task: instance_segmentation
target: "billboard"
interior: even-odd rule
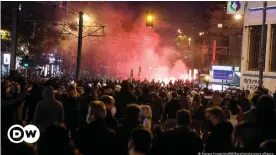
[[[221,70],[213,70],[213,79],[220,80],[232,80],[233,78],[233,71]]]
[[[6,65],[10,65],[10,61],[11,55],[9,54],[3,54],[3,64]]]
[[[212,78],[215,80],[233,80],[233,66],[223,66],[213,65],[212,68]]]

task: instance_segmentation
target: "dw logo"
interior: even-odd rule
[[[14,125],[10,127],[7,134],[10,141],[14,143],[20,143],[24,141],[27,143],[34,143],[38,140],[40,136],[40,132],[38,128],[34,125],[28,125],[23,128],[21,125]]]

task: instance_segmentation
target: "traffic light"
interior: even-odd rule
[[[24,68],[28,68],[33,64],[33,60],[32,60],[28,58],[30,57],[26,56],[21,60],[20,65],[23,66]]]
[[[152,11],[147,10],[146,13],[146,26],[151,26],[152,28],[153,24],[153,16],[151,12]]]

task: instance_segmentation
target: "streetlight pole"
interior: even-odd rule
[[[263,4],[263,19],[262,24],[261,45],[261,49],[259,59],[259,83],[258,88],[261,89],[263,85],[263,80],[264,64],[265,64],[264,60],[266,52],[266,45],[265,47],[266,41],[266,24],[265,26],[266,20],[266,13],[267,5],[267,1],[264,1]]]
[[[13,1],[14,5],[12,9],[12,34],[11,38],[12,42],[11,51],[10,68],[10,70],[15,70],[16,68],[16,58],[17,42],[17,30],[18,14],[18,2],[14,2]]]
[[[79,24],[78,39],[78,43],[77,58],[77,62],[76,75],[76,79],[77,81],[80,80],[80,75],[81,59],[82,44],[82,40],[83,36],[82,38],[83,28],[83,12],[79,12]]]

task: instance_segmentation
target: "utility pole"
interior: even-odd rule
[[[80,80],[80,75],[81,59],[82,44],[82,40],[83,36],[82,38],[83,26],[83,12],[79,12],[79,24],[78,39],[78,45],[77,58],[77,62],[76,75],[76,79],[77,81]]]
[[[12,42],[11,53],[10,66],[10,70],[15,70],[16,68],[16,58],[17,42],[17,30],[18,14],[18,2],[13,2],[12,13],[12,33],[11,31],[12,35],[11,37]]]
[[[267,33],[266,28],[266,13],[267,5],[267,1],[264,1],[263,4],[263,17],[262,24],[261,45],[261,50],[259,56],[259,83],[258,88],[261,89],[263,85],[263,80],[264,64],[265,64],[264,60],[266,53],[266,45],[265,47],[266,41],[266,31]]]

